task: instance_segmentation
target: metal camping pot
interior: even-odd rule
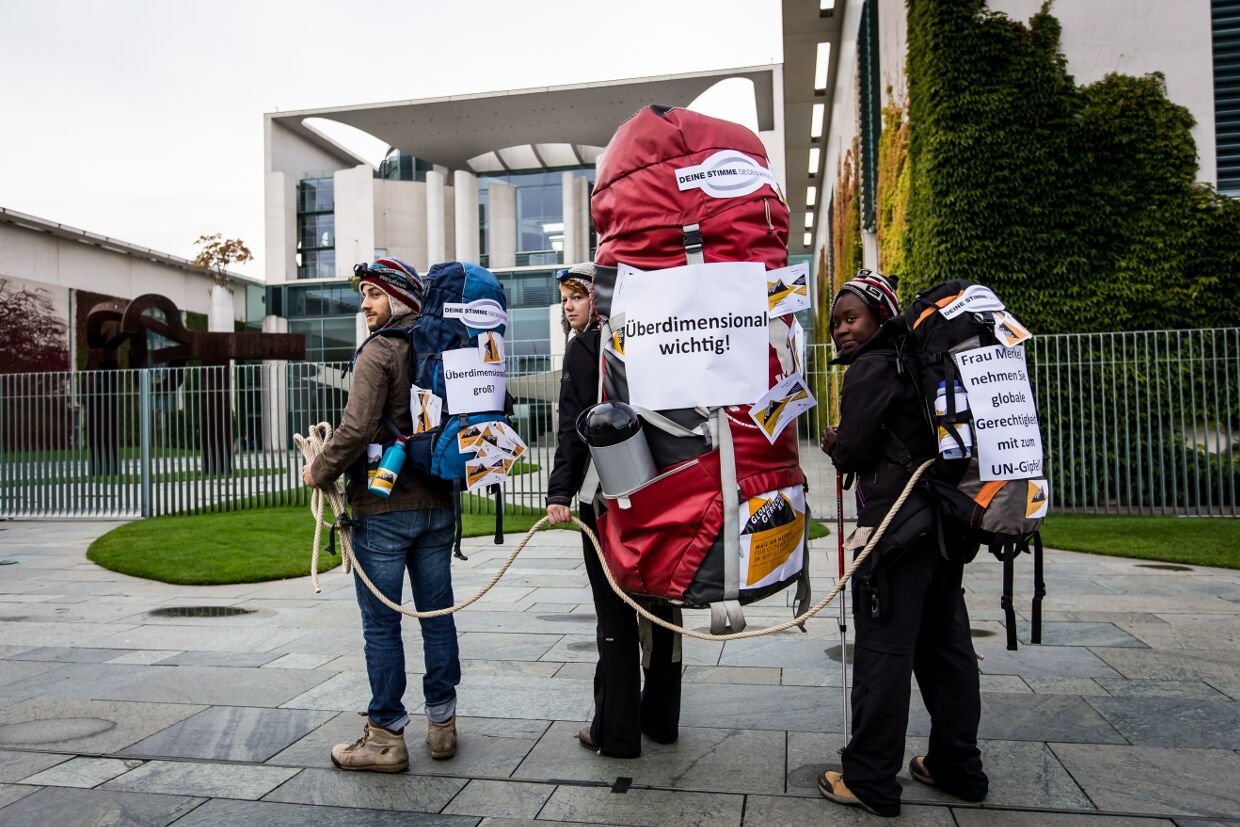
[[[604,496],[612,499],[626,496],[656,476],[657,470],[643,432],[640,418],[633,408],[621,402],[610,401],[598,404],[584,411],[577,421],[577,432],[588,445]]]

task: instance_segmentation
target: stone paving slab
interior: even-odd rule
[[[158,827],[170,824],[203,803],[204,799],[187,797],[111,791],[86,790],[63,787],[46,787],[22,798],[0,810],[0,821],[14,825],[148,825]]]
[[[145,703],[71,699],[49,699],[41,698],[23,701],[0,709],[0,747],[55,749],[87,754],[111,754],[203,710],[202,705]]]
[[[551,785],[474,779],[468,783],[444,810],[444,814],[452,814],[526,820],[534,819],[549,799],[555,788]]]
[[[177,822],[177,827],[235,827],[246,824],[267,827],[304,827],[309,824],[318,827],[441,827],[474,827],[478,822],[478,818],[403,812],[389,812],[371,811],[360,814],[357,810],[334,807],[212,799]]]
[[[1100,809],[1116,812],[1134,812],[1156,814],[1240,817],[1240,755],[1229,751],[1180,749],[1139,746],[1118,746],[1087,744],[1050,744],[1055,754]]]
[[[784,789],[783,773],[786,733],[743,730],[682,727],[676,744],[660,745],[644,737],[641,759],[609,758],[584,749],[576,739],[580,724],[560,720],[552,725],[514,774],[514,778],[537,780],[565,780],[612,782],[618,777],[631,777],[635,784],[711,791],[743,793],[747,792],[780,793]]]
[[[123,750],[122,754],[141,757],[192,758],[222,761],[240,761],[263,762],[323,723],[330,717],[329,713],[318,711],[231,707],[211,707],[159,731]]]
[[[104,784],[102,789],[134,792],[171,794],[257,800],[295,775],[300,770],[289,768],[194,762],[150,761]]]
[[[290,803],[382,810],[393,810],[438,813],[460,792],[467,782],[460,778],[420,776],[408,773],[388,774],[343,772],[338,770],[305,769],[269,795],[263,800]]]
[[[849,827],[871,827],[880,820],[858,808],[840,806],[817,795],[812,799],[804,799],[751,795],[746,798],[743,824],[747,827],[788,827],[792,825],[828,824]],[[882,820],[881,824],[908,825],[916,827],[955,827],[952,811],[945,807],[931,807],[903,804],[900,817]]]
[[[1166,819],[1119,816],[1055,813],[1039,813],[1006,811],[1001,813],[986,809],[970,809],[959,807],[951,810],[959,827],[991,827],[999,821],[1006,827],[1176,827],[1185,827],[1186,822],[1178,819],[1174,822]]]
[[[127,760],[108,758],[76,757],[23,779],[20,783],[26,784],[65,787],[74,787],[87,789],[96,787],[143,764],[142,760],[132,759]]]
[[[70,760],[70,756],[66,755],[27,751],[0,749],[0,782],[13,782],[18,781],[53,766]]]
[[[24,786],[0,783],[0,809],[11,803],[36,792],[38,788],[33,788],[28,786]],[[0,818],[3,818],[3,813],[0,813]]]
[[[630,790],[622,795],[613,794],[609,788],[594,788],[561,786],[556,789],[540,813],[541,819],[563,821],[581,821],[638,827],[659,827],[672,824],[688,827],[724,827],[740,825],[744,803],[744,796],[711,793],[652,790]]]
[[[1091,698],[1087,701],[1131,743],[1139,745],[1175,747],[1240,749],[1240,705],[1225,698],[1172,698],[1150,697]]]

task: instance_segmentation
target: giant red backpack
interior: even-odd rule
[[[796,582],[798,607],[809,605],[807,553],[809,519],[795,427],[788,427],[772,445],[749,417],[747,406],[653,411],[638,409],[659,475],[622,500],[599,499],[599,524],[603,553],[612,572],[625,592],[686,607],[712,609],[712,632],[739,631],[746,624],[740,606],[767,596]],[[596,256],[595,299],[601,318],[601,398],[629,402],[623,350],[624,318],[612,317],[611,302],[620,263],[650,272],[702,262],[762,262],[768,271],[786,266],[789,214],[758,136],[740,125],[678,108],[651,106],[639,111],[618,129],[599,162],[590,211],[600,240]],[[770,319],[769,384],[802,369],[789,339],[793,316]],[[754,550],[759,536],[787,542],[794,531],[799,545],[772,569],[769,560],[755,573],[756,555],[750,552],[746,569],[740,570],[740,546]]]

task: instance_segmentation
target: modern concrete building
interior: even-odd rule
[[[195,268],[189,260],[15,211],[0,208],[0,300],[8,311],[22,315],[5,321],[6,334],[21,336],[18,326],[34,320],[41,336],[48,333],[37,353],[15,354],[12,349],[0,348],[0,372],[39,370],[69,370],[78,364],[79,335],[86,313],[96,302],[113,299],[126,300],[154,292],[169,297],[186,315],[205,317],[207,330],[233,331],[235,322],[262,316],[263,289],[260,282],[231,272],[227,284],[218,284],[211,273]]]
[[[268,312],[288,319],[289,332],[307,332],[310,359],[348,359],[360,331],[352,316],[358,302],[347,281],[354,264],[384,254],[406,260],[422,272],[433,262],[456,259],[479,261],[497,274],[506,286],[510,303],[510,354],[526,358],[524,368],[536,369],[562,348],[553,271],[559,266],[591,259],[596,243],[588,215],[596,159],[618,126],[641,107],[653,103],[688,106],[717,84],[737,77],[752,84],[757,125],[778,176],[783,177],[782,87],[779,65],[719,71],[265,115],[267,275],[270,283]],[[324,119],[358,128],[392,147],[387,159],[376,169],[314,127]]]

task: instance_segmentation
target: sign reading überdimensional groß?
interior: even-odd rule
[[[506,391],[506,375],[505,366],[502,362],[497,364],[484,362],[477,347],[468,347],[443,352],[442,356],[447,399],[447,409],[450,414],[457,414],[494,411],[503,411]]]
[[[752,404],[767,391],[769,339],[765,266],[760,263],[730,262],[692,265],[649,272],[621,266],[612,319],[624,318],[624,353],[631,405],[657,410],[691,407]]]

